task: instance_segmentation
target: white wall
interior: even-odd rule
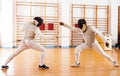
[[[0,24],[1,38],[2,45],[3,44],[9,42],[11,42],[13,39],[13,1],[9,0],[1,0],[1,15],[0,19],[1,17]],[[7,45],[3,45],[3,47],[10,47],[13,45],[11,44],[5,44]]]
[[[2,34],[2,43],[5,43],[13,41],[13,25],[14,15],[13,4],[15,0],[1,0],[1,5],[0,20],[0,31]],[[70,24],[70,16],[71,18],[70,13],[71,15],[70,5],[73,3],[79,4],[94,5],[108,5],[108,3],[109,5],[108,0],[19,0],[20,1],[33,1],[48,2],[60,2],[60,9],[61,13],[60,11],[61,15],[60,13],[61,17],[60,16],[61,20],[62,21],[63,21],[69,24],[70,26],[69,22]],[[118,9],[117,11],[118,0],[109,0],[110,2],[110,4],[111,10],[110,8],[111,14],[110,20],[111,22],[110,21],[111,27],[111,33],[114,40],[116,41],[118,37],[117,36],[118,30],[117,32],[118,28],[117,30],[118,24],[118,11],[117,13]],[[61,44],[63,46],[69,46],[70,42],[70,38],[66,37],[64,37],[63,39],[62,37]],[[61,32],[61,36],[69,36],[70,34],[70,30],[67,29],[63,27],[60,28],[62,28]],[[2,45],[5,47],[12,47],[12,44],[8,44],[6,45]],[[120,1],[119,2],[120,4]]]
[[[111,28],[112,39],[116,42],[118,41],[118,0],[110,0],[109,4],[110,2],[110,13],[111,11],[110,16],[110,22],[111,26],[110,24]]]
[[[1,14],[1,0],[0,1],[0,16]]]
[[[118,5],[120,6],[120,0],[116,0],[118,1]]]

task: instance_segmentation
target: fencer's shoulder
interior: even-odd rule
[[[31,22],[26,22],[25,25],[25,27],[30,27],[28,28],[36,29],[38,27],[36,26]]]
[[[95,26],[89,26],[89,28],[93,31],[97,30],[96,29]]]
[[[88,26],[92,29],[95,29],[95,26]]]
[[[91,28],[95,28],[95,26],[88,26]]]
[[[25,22],[25,25],[33,25],[33,23],[31,22]]]

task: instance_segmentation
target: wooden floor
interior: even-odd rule
[[[111,62],[99,54],[95,51],[91,49],[89,49],[82,51],[80,60],[81,64],[81,66],[79,67],[74,67],[76,68],[70,67],[74,62],[74,48],[47,48],[45,60],[45,64],[49,66],[51,68],[48,70],[42,70],[38,69],[39,62],[39,58],[41,53],[39,51],[31,50],[30,49],[23,52],[14,58],[8,65],[9,65],[9,69],[6,71],[4,71],[0,70],[0,76],[120,76],[120,67],[113,67]],[[1,48],[0,51],[0,66],[1,66],[8,56],[13,53],[16,49],[17,48],[12,49],[8,48]],[[114,49],[111,51],[104,51],[113,57],[114,59],[118,60],[119,65],[120,63],[120,50],[118,49]]]

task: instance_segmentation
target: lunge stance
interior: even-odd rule
[[[120,65],[116,62],[118,61],[113,60],[113,58],[109,55],[106,53],[105,52],[100,46],[98,42],[95,38],[96,33],[105,43],[107,47],[108,45],[109,47],[109,44],[106,40],[104,36],[103,37],[102,33],[99,32],[95,27],[89,26],[87,24],[85,19],[79,19],[78,22],[78,27],[80,28],[76,28],[72,26],[70,26],[68,25],[63,22],[60,22],[60,25],[62,25],[72,30],[82,33],[82,35],[84,39],[85,43],[82,44],[77,46],[75,49],[75,63],[70,67],[80,66],[80,64],[79,60],[81,51],[87,48],[93,48],[94,49],[105,57],[113,63],[113,66],[117,67]]]
[[[33,49],[39,51],[43,52],[42,53],[40,57],[40,63],[38,67],[44,69],[49,69],[49,67],[44,64],[44,58],[46,49],[42,46],[35,43],[34,41],[35,35],[38,35],[40,37],[45,38],[38,27],[41,25],[42,25],[43,21],[44,20],[40,17],[34,17],[33,22],[29,22],[25,23],[25,24],[21,29],[22,32],[24,32],[24,37],[21,43],[17,49],[5,62],[2,66],[2,69],[8,69],[9,67],[7,65],[13,58],[23,51],[27,49]]]

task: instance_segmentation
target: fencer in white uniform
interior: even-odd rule
[[[107,47],[108,45],[109,47],[109,44],[102,33],[99,32],[96,28],[92,26],[88,26],[86,23],[86,20],[84,19],[79,19],[78,22],[78,27],[80,28],[76,28],[72,26],[70,26],[63,22],[60,22],[60,25],[62,25],[70,29],[81,33],[84,39],[85,43],[83,43],[79,45],[75,48],[75,62],[72,66],[72,67],[79,66],[80,66],[80,61],[79,63],[80,55],[81,51],[86,49],[87,48],[93,48],[94,49],[109,60],[113,63],[113,66],[117,67],[120,65],[116,62],[118,61],[116,61],[109,55],[101,48],[98,42],[95,38],[96,33],[105,43]]]
[[[16,56],[23,51],[27,49],[31,49],[39,51],[43,52],[42,53],[40,57],[40,63],[38,67],[41,68],[49,69],[49,67],[44,64],[44,60],[45,52],[46,51],[45,47],[42,46],[35,43],[34,40],[34,39],[36,35],[42,38],[47,38],[44,36],[43,35],[38,27],[41,25],[42,25],[43,21],[44,20],[40,17],[34,17],[33,22],[29,22],[25,23],[26,24],[22,26],[20,30],[20,31],[24,33],[24,37],[21,42],[21,43],[18,47],[16,51],[11,55],[9,57],[2,66],[2,69],[7,69],[8,68],[7,64]]]

